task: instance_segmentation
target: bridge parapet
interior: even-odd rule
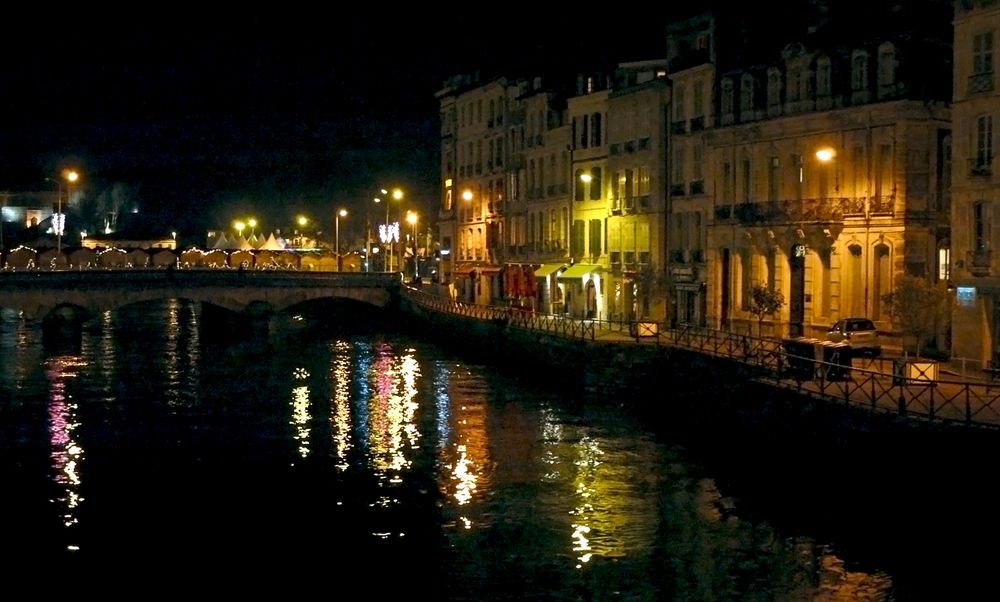
[[[214,304],[238,312],[246,309],[250,304],[264,302],[278,311],[305,301],[326,298],[347,298],[381,307],[388,306],[401,283],[400,274],[279,271],[251,271],[204,269],[115,270],[0,272],[0,306],[22,311],[27,318],[41,318],[59,306],[73,305],[92,315],[128,304],[170,298],[183,298]]]

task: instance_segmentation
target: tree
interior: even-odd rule
[[[649,317],[651,305],[662,300],[665,306],[666,300],[666,295],[669,290],[669,279],[666,273],[658,268],[653,264],[642,264],[637,275],[637,281],[639,285],[639,299],[635,299],[640,304],[637,314],[643,317]]]
[[[942,334],[950,319],[954,298],[948,289],[945,281],[933,283],[922,277],[905,274],[898,279],[895,289],[890,293],[882,297],[888,307],[894,326],[900,330],[904,337],[909,336],[915,339],[915,352],[919,356],[924,347],[925,341],[929,342],[936,341],[937,336]]]
[[[765,316],[772,316],[784,305],[785,301],[782,293],[760,284],[757,284],[752,287],[750,312],[757,317],[758,325],[758,336],[762,336],[762,323]]]

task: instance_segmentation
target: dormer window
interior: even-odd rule
[[[858,50],[854,52],[852,56],[852,66],[851,81],[852,91],[864,91],[868,89],[868,56],[867,52]]]
[[[828,98],[831,94],[831,62],[828,57],[824,56],[818,59],[816,65],[817,80],[816,83],[817,97],[822,98]]]
[[[721,86],[721,109],[723,118],[732,117],[734,109],[734,88],[733,81],[729,78],[723,78]]]
[[[893,44],[886,42],[880,46],[878,57],[878,76],[879,96],[882,97],[891,94],[896,84],[896,52]]]
[[[740,108],[742,112],[749,112],[753,111],[754,105],[754,82],[752,74],[744,74],[742,77],[740,93],[741,92]]]
[[[768,105],[770,107],[780,105],[781,101],[781,74],[779,69],[775,68],[771,68],[768,72],[768,87],[767,91]]]

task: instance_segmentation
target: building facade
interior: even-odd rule
[[[503,80],[449,87],[441,92],[443,194],[439,225],[443,252],[450,246],[452,281],[460,298],[481,303],[503,302],[540,312],[598,319],[651,319],[698,326],[755,331],[759,323],[768,335],[821,337],[839,317],[870,316],[888,336],[896,332],[887,298],[903,273],[933,281],[949,278],[951,162],[950,65],[941,77],[943,39],[918,28],[928,3],[874,2],[855,18],[824,2],[807,2],[793,24],[755,30],[742,13],[704,13],[665,26],[665,59],[620,64],[612,77],[580,77],[573,93],[562,93],[539,82]],[[781,293],[786,303],[761,323],[752,310],[755,286]],[[987,215],[985,206],[965,210],[970,216]],[[487,109],[494,98],[503,124]]]
[[[994,147],[993,117],[1000,115],[1000,94],[995,73],[994,54],[1000,30],[1000,5],[991,1],[963,1],[955,2],[953,61],[954,67],[952,114],[954,122],[952,197],[952,240],[953,256],[951,277],[956,290],[956,302],[952,318],[952,349],[955,356],[995,362],[1000,354],[1000,257],[993,253],[999,232],[993,232],[992,223],[996,218],[996,200],[1000,194],[1000,174],[993,162]]]

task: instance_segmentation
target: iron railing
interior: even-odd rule
[[[988,378],[984,381],[944,377],[939,374],[908,374],[900,369],[903,358],[827,358],[823,346],[817,346],[815,355],[789,352],[788,341],[688,325],[672,326],[663,322],[619,320],[580,319],[563,316],[537,314],[512,307],[477,305],[450,300],[410,287],[403,287],[403,294],[412,302],[427,309],[465,317],[504,323],[509,328],[516,328],[572,339],[611,342],[631,342],[642,345],[670,346],[743,363],[753,380],[812,397],[836,402],[877,413],[893,414],[908,419],[994,429],[1000,428],[1000,386]]]

